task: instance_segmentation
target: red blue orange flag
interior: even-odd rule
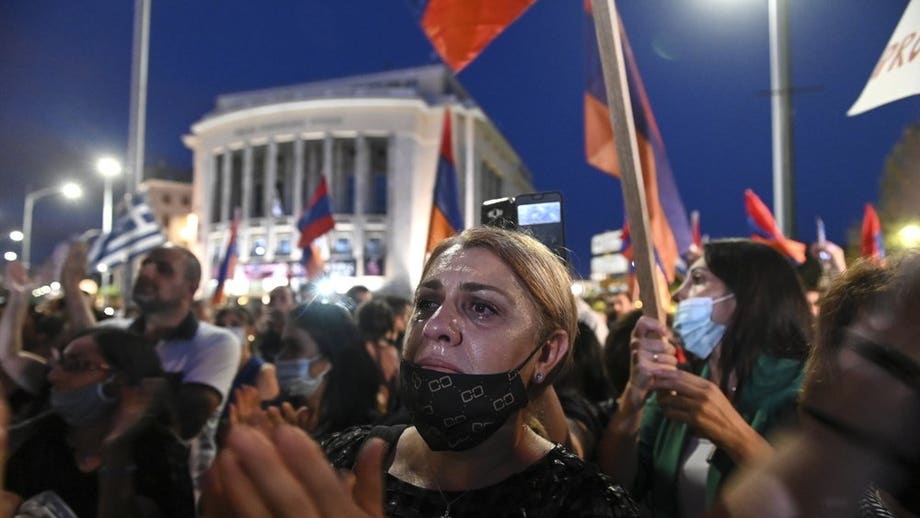
[[[806,244],[786,238],[777,225],[771,211],[751,189],[745,189],[745,207],[749,226],[752,232],[751,239],[771,246],[789,258],[800,264],[806,260]]]
[[[235,268],[238,258],[237,236],[240,218],[240,212],[236,209],[230,228],[230,233],[224,255],[218,269],[217,282],[217,286],[212,296],[211,304],[216,307],[223,303],[224,295],[224,286],[227,279],[233,277],[235,273]]]
[[[690,227],[685,209],[677,188],[667,156],[664,144],[636,63],[621,23],[622,42],[643,179],[647,202],[652,243],[660,258],[667,278],[672,279],[681,254],[688,250],[692,242]],[[598,50],[590,0],[584,0],[588,81],[584,101],[585,133],[585,149],[587,161],[605,173],[618,177],[620,173],[607,99],[600,56]]]
[[[335,228],[335,223],[332,213],[326,178],[323,177],[312,195],[305,213],[298,221],[297,226],[301,233],[297,246],[303,250],[302,263],[306,266],[308,279],[313,279],[321,273],[324,265],[316,247],[313,243],[319,237]]]
[[[449,110],[445,110],[445,114],[440,152],[437,169],[430,223],[426,248],[426,252],[430,252],[440,241],[455,234],[464,227],[460,209],[457,185],[457,179],[452,148],[451,117]]]
[[[863,258],[880,259],[885,258],[885,250],[882,236],[880,220],[872,204],[866,203],[862,225],[862,241],[861,254]]]
[[[423,30],[442,59],[454,72],[458,72],[475,59],[486,46],[520,16],[536,0],[409,0],[410,6],[420,23]]]
[[[702,237],[700,223],[700,215],[699,211],[691,211],[691,222],[692,243],[696,247],[698,251],[702,251]]]

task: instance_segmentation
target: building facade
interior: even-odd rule
[[[513,149],[446,68],[438,65],[220,96],[213,111],[194,124],[184,141],[194,154],[193,211],[199,219],[199,240],[206,278],[210,278],[225,248],[234,214],[241,214],[238,238],[239,262],[234,276],[224,288],[231,295],[261,295],[275,286],[289,282],[296,288],[304,282],[296,223],[323,176],[327,181],[336,228],[317,242],[325,261],[329,280],[340,293],[355,284],[407,295],[418,280],[423,264],[444,112],[452,116],[454,157],[465,226],[471,226],[479,222],[479,206],[483,200],[532,191],[531,175]]]

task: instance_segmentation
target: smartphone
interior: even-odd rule
[[[529,233],[549,248],[567,263],[568,257],[565,241],[563,204],[561,193],[552,191],[539,193],[523,194],[515,197],[514,202],[517,208],[517,225],[520,230]]]

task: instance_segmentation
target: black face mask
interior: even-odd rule
[[[400,369],[401,394],[410,414],[410,420],[430,448],[435,451],[462,451],[481,444],[506,422],[509,416],[528,404],[528,395],[519,371],[541,347],[537,346],[525,360],[512,371],[494,374],[467,374],[447,373],[423,368],[403,359]]]

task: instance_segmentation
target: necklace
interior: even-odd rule
[[[442,513],[440,518],[451,518],[451,506],[466,495],[470,491],[468,490],[461,493],[461,494],[449,501],[448,500],[439,486],[438,491],[442,500],[444,501],[445,505],[445,511]]]

